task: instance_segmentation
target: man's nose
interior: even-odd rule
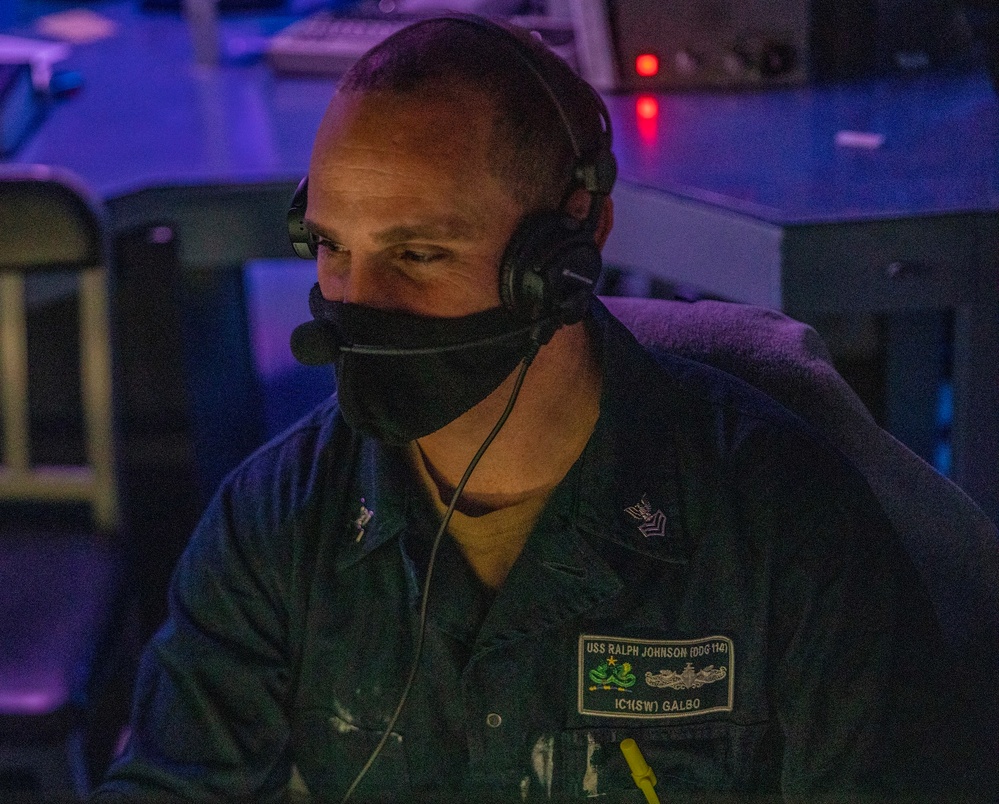
[[[375,260],[354,254],[340,254],[330,265],[319,265],[319,282],[322,295],[329,300],[346,302],[373,307],[383,307],[389,303],[386,298],[384,283],[379,276],[379,271]]]

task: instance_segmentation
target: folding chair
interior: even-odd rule
[[[0,166],[0,537],[0,800],[21,800],[29,793],[45,799],[69,799],[86,795],[95,758],[107,751],[107,724],[102,722],[103,692],[113,673],[115,635],[122,634],[127,585],[116,478],[106,223],[103,209],[72,175],[43,166]]]

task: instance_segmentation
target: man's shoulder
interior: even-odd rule
[[[824,448],[832,448],[826,438],[801,416],[767,393],[739,376],[703,361],[679,354],[666,346],[640,344],[621,322],[611,318],[608,328],[608,342],[615,353],[607,363],[613,376],[610,381],[622,391],[627,404],[638,410],[645,426],[654,428],[660,422],[693,438],[699,434],[715,443],[721,435],[729,446],[735,446],[738,440],[751,432],[786,433],[790,439],[820,444]]]
[[[812,329],[771,310],[719,303],[636,304],[634,299],[620,306],[630,324],[626,325],[605,307],[597,306],[597,319],[602,321],[607,347],[615,356],[608,364],[618,383],[628,386],[639,421],[653,432],[658,426],[675,434],[680,444],[705,449],[721,460],[741,458],[762,469],[772,464],[800,468],[805,478],[815,476],[820,464],[828,471],[860,478],[863,472],[853,457],[860,434],[876,435],[872,417],[833,369],[824,345]]]
[[[759,508],[797,516],[800,521],[809,520],[824,508],[840,508],[846,496],[858,515],[880,517],[879,507],[860,471],[830,438],[784,404],[734,374],[663,348],[639,344],[621,324],[610,324],[609,338],[614,354],[608,366],[615,384],[615,438],[633,443],[628,456],[644,455],[651,462],[671,451],[668,461],[677,468],[686,500],[700,499],[708,509],[718,504],[718,495],[743,500],[738,506],[745,512]]]
[[[643,299],[607,299],[594,305],[594,315],[611,350],[620,354],[626,369],[617,373],[624,379],[638,375],[641,381],[648,380],[649,367],[639,367],[642,358],[655,364],[661,379],[675,379],[680,385],[680,397],[687,396],[700,405],[707,405],[794,429],[814,420],[814,408],[820,408],[834,396],[842,396],[842,380],[835,374],[825,345],[812,328],[773,310],[739,304],[705,301],[697,303]],[[834,389],[831,378],[840,382]]]
[[[608,429],[616,476],[652,511],[656,511],[674,538],[653,544],[643,539],[641,551],[702,568],[740,566],[750,575],[773,571],[782,574],[800,573],[817,582],[854,561],[867,562],[873,567],[893,567],[916,586],[919,582],[899,536],[885,516],[865,477],[837,446],[796,413],[742,379],[717,368],[674,353],[638,344],[624,331],[615,336],[616,364],[608,369],[618,378],[619,390],[612,392],[614,411]],[[690,575],[709,582],[715,569],[706,576]]]
[[[650,356],[663,372],[664,382],[675,386],[683,417],[680,421],[685,428],[683,440],[707,439],[718,452],[718,458],[730,468],[731,479],[758,492],[766,488],[804,489],[826,485],[835,479],[836,483],[869,491],[860,471],[831,439],[796,412],[746,381],[718,368],[666,352],[650,352]]]

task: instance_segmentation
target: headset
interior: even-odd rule
[[[433,19],[446,19],[468,25],[501,41],[533,76],[552,102],[570,143],[574,158],[566,200],[576,188],[586,189],[591,199],[588,214],[583,220],[576,220],[562,209],[530,214],[521,221],[506,246],[499,270],[500,296],[503,305],[523,320],[531,322],[552,321],[549,334],[562,324],[572,324],[584,319],[602,267],[601,254],[594,237],[604,200],[611,192],[617,175],[617,162],[611,150],[612,134],[610,115],[602,99],[590,85],[583,82],[592,95],[601,118],[601,134],[595,148],[585,153],[564,106],[550,82],[543,76],[543,68],[525,43],[499,24],[475,15],[453,14]],[[314,237],[305,226],[307,176],[300,183],[293,197],[288,214],[289,235],[296,255],[314,260],[318,252]]]

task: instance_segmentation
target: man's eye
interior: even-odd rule
[[[318,248],[328,252],[334,252],[339,253],[347,250],[340,244],[330,240],[320,238],[316,241]]]
[[[407,262],[422,263],[429,263],[444,258],[444,252],[432,250],[425,250],[405,249],[399,253],[399,258]]]

